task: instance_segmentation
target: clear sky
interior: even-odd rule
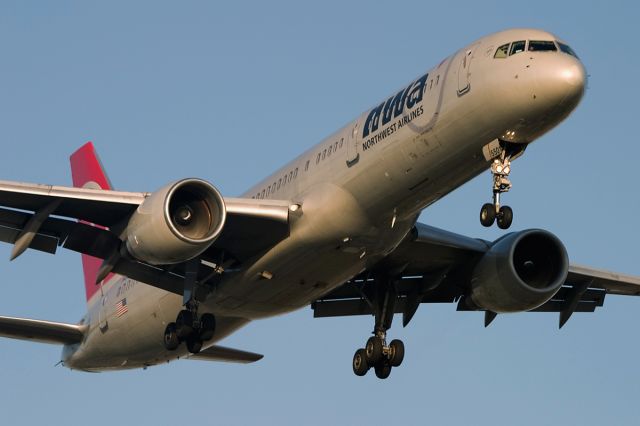
[[[68,155],[87,140],[94,140],[114,185],[121,190],[152,191],[175,179],[194,175],[211,180],[225,195],[234,196],[467,43],[486,34],[511,27],[536,27],[554,32],[577,50],[590,75],[586,97],[572,117],[533,145],[512,170],[513,189],[504,199],[515,209],[514,229],[547,228],[565,241],[572,262],[640,275],[638,244],[638,85],[637,6],[631,2],[400,1],[394,2],[325,0],[313,2],[96,1],[50,2],[3,1],[0,6],[0,179],[69,185]],[[507,425],[512,424],[637,424],[640,414],[639,299],[610,296],[595,314],[578,314],[559,332],[555,313],[500,316],[485,330],[481,313],[456,313],[454,305],[423,305],[408,328],[403,329],[398,318],[389,336],[403,339],[407,347],[405,362],[385,381],[354,377],[350,367],[354,350],[363,345],[373,324],[370,316],[313,320],[311,309],[251,324],[223,343],[265,354],[264,360],[250,366],[183,361],[139,371],[88,374],[57,367],[60,347],[0,339],[0,413],[2,424],[218,424],[222,425],[427,424]],[[84,294],[79,255],[61,251],[55,256],[29,252],[10,264],[8,245],[0,245],[0,314],[74,322],[84,313]],[[491,240],[501,235],[498,228],[487,230],[478,224],[478,208],[490,198],[490,175],[486,173],[427,210],[420,219],[432,225]]]

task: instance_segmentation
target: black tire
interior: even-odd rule
[[[388,360],[384,360],[376,364],[374,368],[376,376],[380,379],[384,379],[388,378],[391,372],[392,367],[389,362]]]
[[[208,313],[206,313],[201,316],[200,321],[200,339],[203,341],[207,341],[213,338],[215,332],[216,324],[215,315]]]
[[[354,373],[358,376],[365,376],[369,369],[369,366],[366,359],[366,355],[365,350],[361,348],[356,351],[354,355],[352,365]]]
[[[497,220],[497,224],[500,229],[507,229],[511,226],[513,219],[513,210],[508,206],[501,206]]]
[[[366,360],[369,365],[375,365],[382,359],[383,353],[383,343],[381,339],[377,336],[373,336],[368,339],[366,344],[365,349]]]
[[[480,221],[482,225],[486,227],[490,227],[494,224],[496,217],[496,213],[494,204],[489,203],[485,203],[482,207],[480,213]]]
[[[186,344],[187,348],[190,353],[195,354],[199,353],[202,348],[203,344],[202,340],[198,337],[191,337],[187,339]]]
[[[176,350],[180,344],[180,340],[177,335],[176,330],[176,323],[169,323],[166,328],[164,334],[164,345],[167,350],[172,351]]]
[[[181,340],[185,340],[193,334],[193,315],[191,311],[185,310],[181,310],[178,315],[176,319],[176,331],[177,335]]]
[[[392,367],[399,367],[402,363],[405,353],[405,349],[404,345],[402,341],[397,339],[395,339],[389,344],[391,355],[389,362]]]

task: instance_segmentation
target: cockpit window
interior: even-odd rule
[[[495,53],[494,58],[505,58],[508,56],[509,48],[509,43],[499,46]]]
[[[536,41],[530,40],[529,43],[528,50],[531,51],[557,51],[557,47],[553,41]]]
[[[577,54],[575,52],[572,48],[565,44],[560,42],[557,42],[558,45],[561,51],[565,53],[575,57],[578,58]]]
[[[517,41],[511,44],[510,55],[513,55],[524,51],[526,42],[524,41]]]

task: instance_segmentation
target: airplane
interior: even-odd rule
[[[609,294],[640,295],[640,278],[568,263],[567,249],[555,235],[540,228],[509,232],[494,241],[472,238],[417,222],[421,211],[488,169],[492,173],[491,200],[480,208],[481,225],[510,229],[514,212],[500,197],[513,187],[509,178],[513,160],[523,156],[528,145],[566,119],[583,98],[587,77],[583,64],[569,45],[549,32],[533,29],[511,29],[486,36],[457,51],[236,198],[222,196],[210,182],[197,178],[180,179],[152,192],[124,192],[113,189],[91,141],[70,155],[73,187],[0,181],[0,241],[12,244],[11,261],[30,249],[55,254],[59,247],[81,253],[88,310],[77,324],[0,316],[0,336],[62,345],[61,363],[68,368],[92,372],[146,367],[179,359],[212,360],[248,363],[261,359],[263,355],[218,345],[223,339],[251,322],[311,306],[315,317],[372,315],[374,332],[352,358],[352,370],[360,377],[372,370],[382,380],[404,361],[405,347],[401,339],[387,340],[395,313],[402,314],[402,326],[407,326],[422,303],[456,303],[459,311],[483,311],[487,327],[498,314],[533,311],[558,313],[561,328],[575,312],[593,312]]]

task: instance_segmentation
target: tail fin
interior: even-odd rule
[[[102,189],[106,190],[113,189],[96,152],[92,142],[88,142],[70,156],[71,170],[72,174],[73,186],[81,188]],[[82,261],[84,273],[86,294],[87,302],[100,288],[96,281],[97,274],[102,262],[101,260],[87,255],[82,255]],[[109,275],[105,280],[110,279]]]

